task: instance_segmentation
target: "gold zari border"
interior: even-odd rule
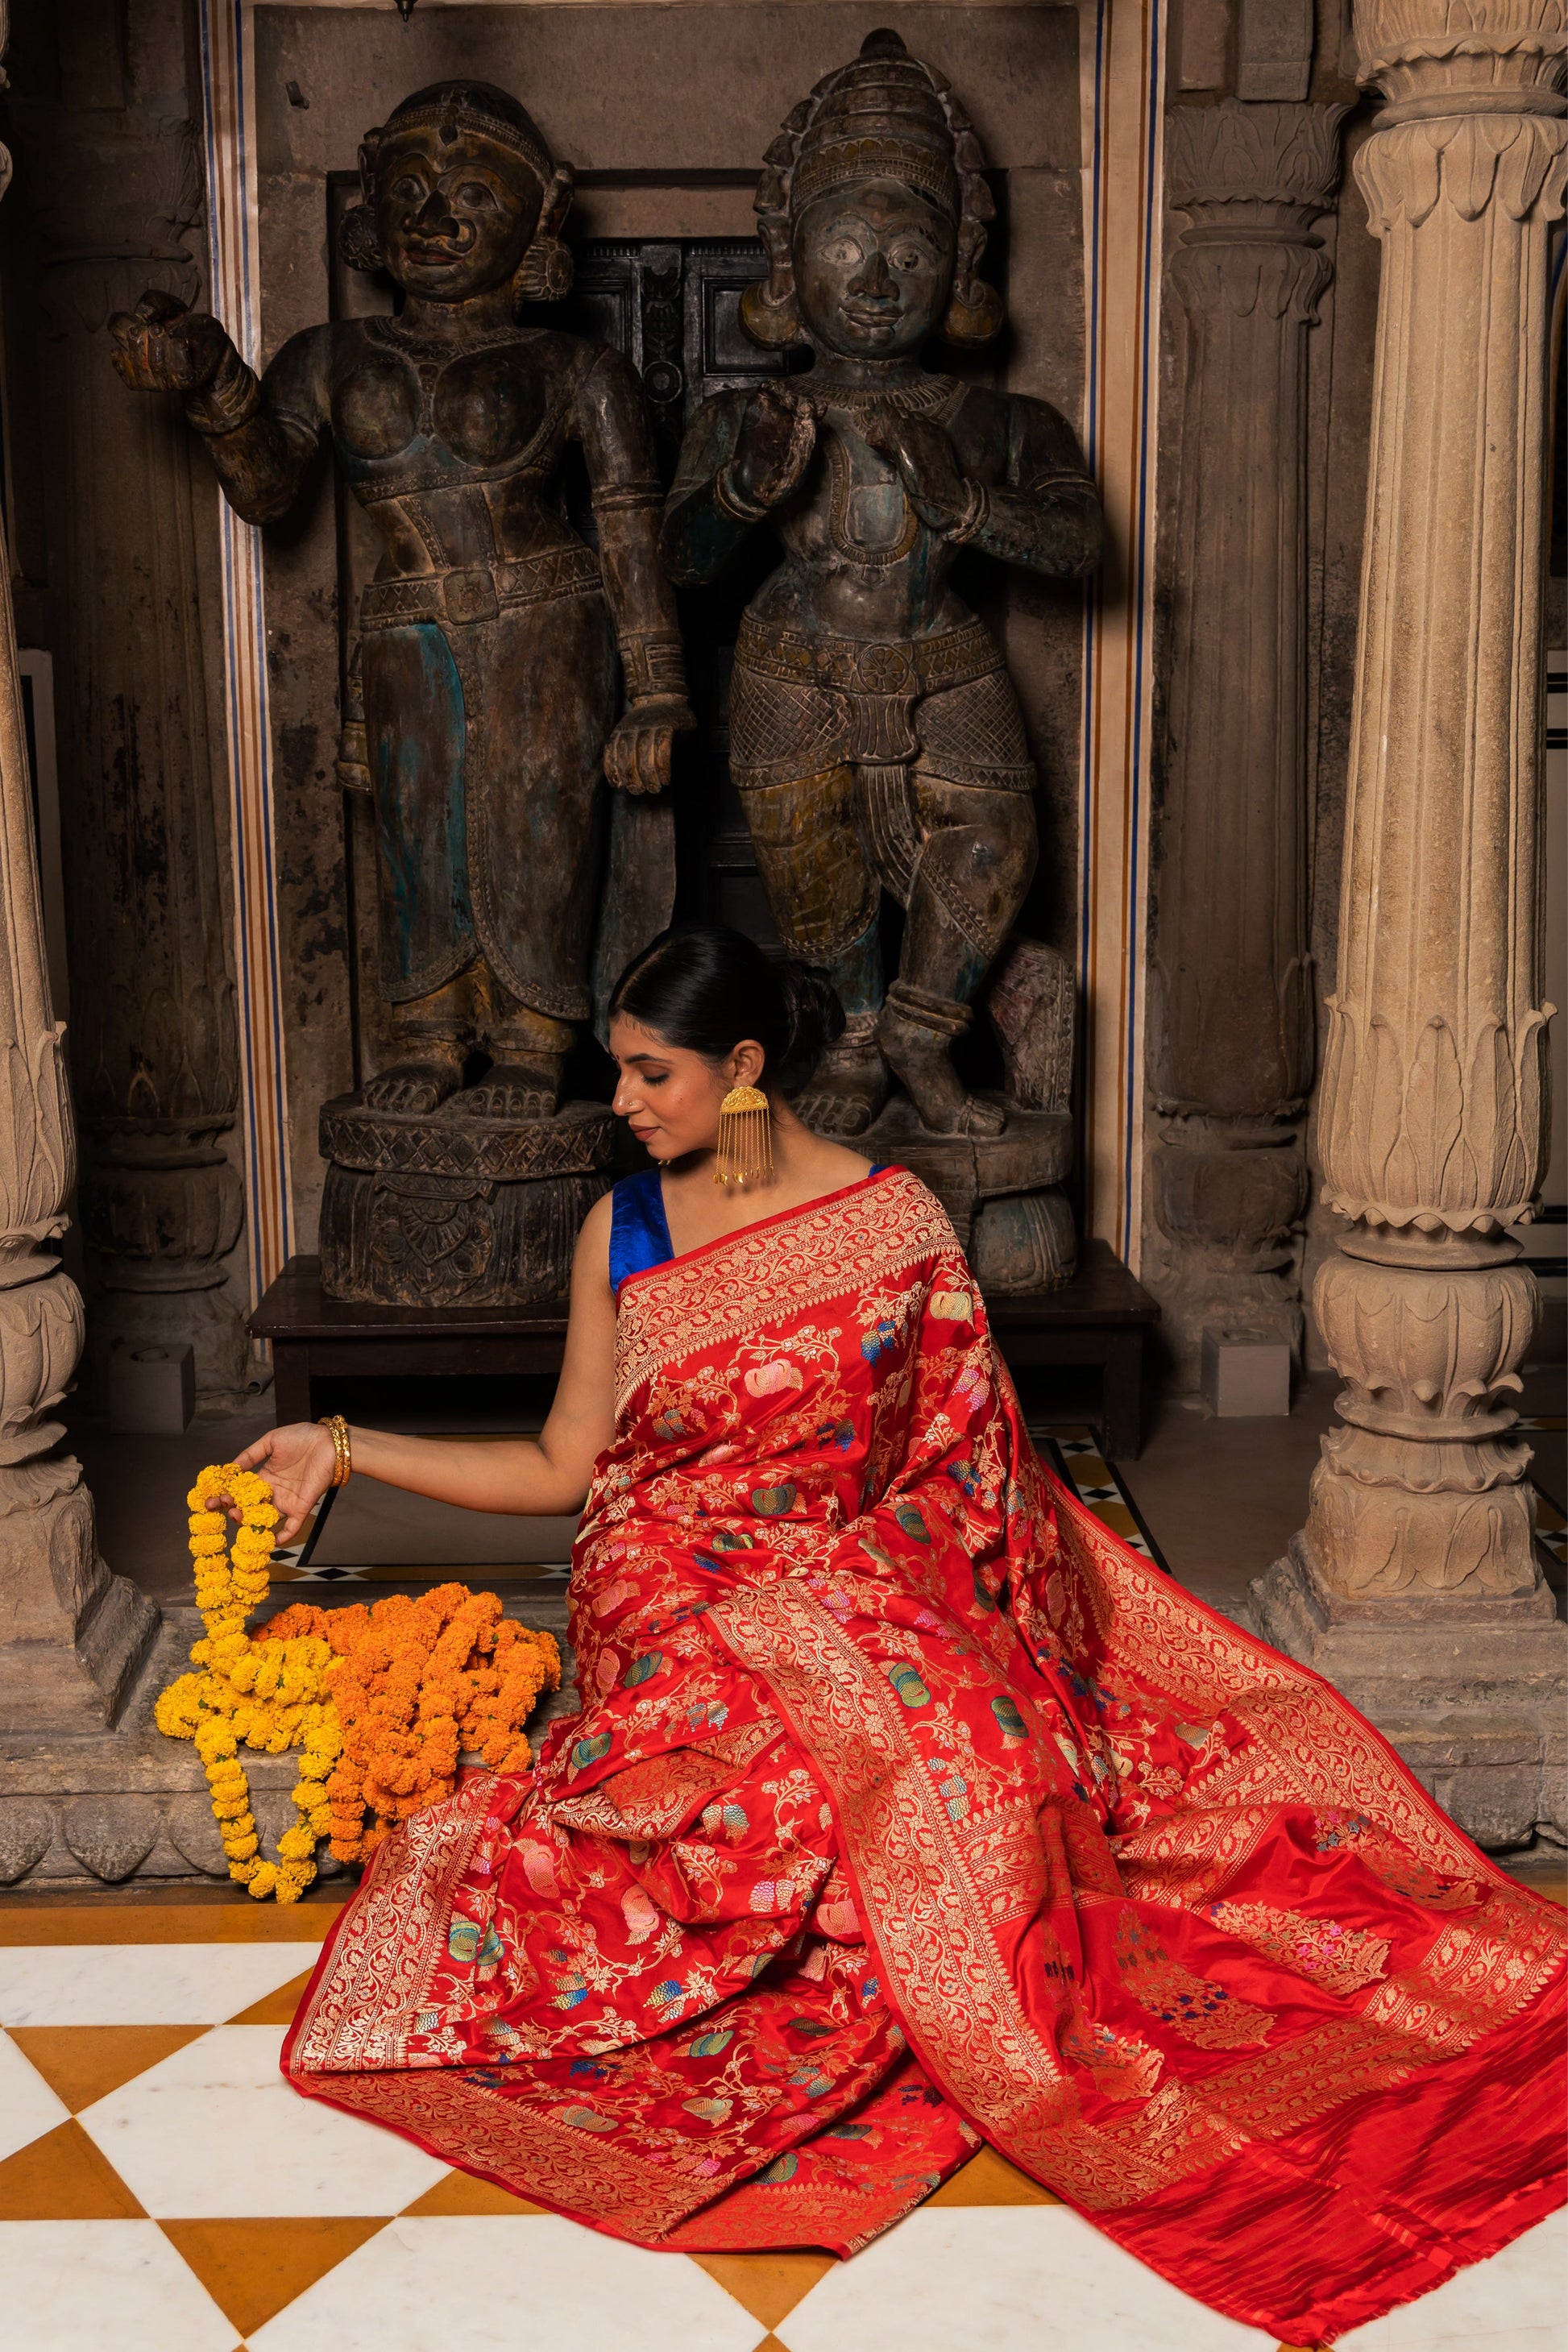
[[[616,1333],[616,1412],[622,1413],[643,1383],[659,1370],[699,1350],[721,1345],[772,1320],[794,1318],[814,1307],[893,1279],[957,1243],[941,1205],[918,1180],[896,1168],[862,1182],[837,1202],[811,1205],[637,1275],[622,1287]]]
[[[1499,1876],[1478,1925],[1446,1921],[1424,1958],[1379,1987],[1365,2009],[1191,2084],[1171,2082],[1110,2125],[1086,2124],[1055,2053],[1025,2014],[956,1837],[880,1674],[801,1580],[736,1595],[708,1618],[741,1664],[762,1675],[837,1799],[847,1861],[917,2053],[968,2116],[1015,2162],[1088,2210],[1123,2210],[1254,2142],[1280,2138],[1354,2097],[1398,2084],[1426,2064],[1456,2053],[1518,2011],[1544,1986],[1562,1960],[1565,1925]],[[1326,1767],[1311,1751],[1310,1720],[1297,1738],[1274,1742],[1272,1804],[1319,1801]],[[1386,1816],[1398,1775],[1368,1740],[1348,1761],[1352,1784],[1372,1774]],[[1310,1675],[1301,1696],[1324,1695],[1317,1728],[1342,1738],[1350,1709]]]

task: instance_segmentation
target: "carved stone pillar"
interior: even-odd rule
[[[1159,877],[1150,1070],[1163,1126],[1149,1160],[1153,1212],[1172,1250],[1156,1281],[1180,1369],[1194,1381],[1205,1323],[1264,1331],[1299,1347],[1301,1326],[1294,1234],[1307,1195],[1300,1124],[1312,1068],[1312,1023],[1304,876],[1307,336],[1331,269],[1312,224],[1334,201],[1342,107],[1227,101],[1167,117],[1167,193],[1191,220],[1169,270],[1185,315],[1184,404],[1175,526],[1168,766]]]
[[[1534,1285],[1506,1227],[1529,1214],[1544,1155],[1543,1029],[1538,919],[1541,594],[1548,225],[1561,213],[1568,150],[1560,85],[1568,39],[1563,0],[1357,0],[1362,71],[1390,100],[1356,164],[1384,256],[1339,954],[1321,1115],[1326,1200],[1351,1225],[1314,1293],[1326,1343],[1347,1384],[1313,1481],[1306,1529],[1255,1591],[1264,1631],[1367,1704],[1475,1834],[1506,1844],[1544,1822],[1568,1836],[1553,1760],[1568,1643],[1533,1557],[1528,1447],[1515,1433],[1515,1392],[1537,1306]]]
[[[58,1248],[74,1175],[75,1150],[61,1038],[50,1004],[26,754],[9,591],[10,559],[0,534],[0,1720],[10,1736],[87,1732],[108,1724],[159,1622],[154,1606],[123,1578],[110,1575],[97,1550],[92,1504],[77,1461],[56,1451],[65,1431],[50,1415],[70,1382],[81,1348],[83,1322],[80,1297],[60,1266]],[[10,177],[10,158],[0,148],[0,193]]]
[[[61,571],[66,635],[59,672],[60,762],[73,989],[72,1049],[84,1147],[79,1213],[96,1277],[89,1292],[89,1363],[100,1375],[111,1348],[194,1344],[199,1402],[210,1410],[231,1409],[243,1392],[250,1359],[240,1303],[224,1285],[244,1213],[241,1181],[224,1147],[237,1115],[238,1066],[227,883],[218,856],[201,624],[189,436],[162,402],[129,402],[111,365],[106,320],[154,283],[192,299],[199,274],[183,242],[201,207],[197,158],[188,126],[160,124],[126,146],[119,205],[107,218],[52,220],[40,275],[46,321],[40,354],[61,461],[53,538]]]

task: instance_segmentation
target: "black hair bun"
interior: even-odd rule
[[[810,1075],[824,1051],[844,1034],[846,1019],[841,1002],[826,972],[788,956],[777,967],[787,1026],[787,1038],[776,1075],[780,1084],[787,1092],[798,1087]]]
[[[764,1050],[763,1085],[793,1092],[806,1080],[824,1049],[845,1033],[845,1013],[826,973],[791,958],[770,956],[751,937],[721,925],[684,925],[662,933],[626,968],[611,996],[609,1011],[640,1024],[672,1045],[697,1052],[717,1064],[744,1039],[754,1039]]]

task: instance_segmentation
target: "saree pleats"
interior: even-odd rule
[[[552,1727],[530,1776],[477,1778],[385,1843],[329,1942],[284,2051],[290,2080],[526,2197],[642,2243],[710,2250],[816,2245],[848,2253],[914,2206],[984,2139],[1190,2294],[1295,2346],[1321,2345],[1499,2248],[1561,2201],[1563,1914],[1509,1881],[1434,1805],[1380,1736],[1323,1682],[1208,1611],[1116,1541],[1037,1463],[946,1218],[917,1180],[896,1169],[627,1281],[617,1324],[617,1432],[584,1515],[571,1586],[582,1712]]]

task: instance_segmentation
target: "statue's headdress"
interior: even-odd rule
[[[984,151],[943,75],[910,55],[898,33],[884,28],[868,35],[855,61],[826,76],[788,117],[766,154],[754,201],[760,236],[770,263],[766,279],[748,289],[742,302],[742,322],[755,340],[769,345],[787,344],[801,333],[791,255],[791,224],[805,205],[837,184],[877,179],[894,180],[915,189],[956,221],[958,235],[955,283],[942,332],[952,342],[986,341],[1003,323],[1001,299],[977,274],[994,206],[984,179]]]
[[[374,207],[378,161],[383,143],[399,132],[415,128],[435,128],[440,144],[452,146],[465,133],[510,151],[524,163],[540,185],[542,199],[539,226],[512,281],[515,300],[558,300],[572,289],[573,259],[559,233],[570,205],[574,182],[572,165],[554,163],[533,121],[516,100],[496,85],[462,79],[437,84],[413,93],[395,109],[385,125],[368,131],[358,152],[363,200],[345,215],[339,236],[343,258],[354,268],[372,271],[384,266],[375,235]]]

